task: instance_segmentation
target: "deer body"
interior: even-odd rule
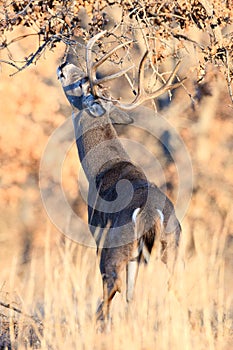
[[[100,269],[103,281],[103,302],[98,309],[98,318],[106,320],[109,316],[109,309],[110,303],[116,292],[121,290],[121,271],[126,267],[127,275],[127,301],[132,301],[139,263],[143,260],[147,263],[156,238],[161,241],[161,258],[166,264],[167,244],[167,238],[173,233],[175,245],[179,243],[180,225],[176,217],[173,204],[157,186],[149,182],[141,168],[133,164],[121,143],[113,126],[113,122],[119,123],[119,120],[114,120],[115,116],[113,103],[97,97],[92,89],[93,80],[78,68],[72,64],[66,62],[58,69],[58,74],[67,97],[73,108],[73,120],[77,147],[81,163],[89,183],[88,202],[88,221],[90,229],[97,243],[97,248],[100,253]],[[123,123],[130,123],[130,118]]]

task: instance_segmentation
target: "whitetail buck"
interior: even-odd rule
[[[114,128],[112,123],[129,124],[132,120],[125,114],[117,114],[117,109],[130,110],[147,100],[155,98],[167,91],[178,87],[182,82],[172,84],[179,67],[178,63],[166,83],[156,91],[149,93],[144,90],[144,69],[147,53],[143,57],[140,63],[138,77],[138,92],[134,101],[128,104],[123,104],[116,100],[112,100],[103,94],[100,84],[118,77],[127,72],[125,70],[97,80],[96,73],[98,67],[123,45],[118,45],[93,64],[92,54],[93,45],[106,32],[101,32],[88,41],[86,48],[86,73],[70,62],[64,62],[58,69],[58,75],[66,95],[73,109],[73,120],[78,151],[83,168],[89,183],[88,200],[88,219],[90,229],[95,238],[100,255],[100,269],[103,281],[103,301],[97,313],[99,319],[107,320],[109,316],[109,306],[116,292],[121,290],[120,272],[125,268],[127,273],[127,301],[132,301],[134,288],[140,261],[147,262],[156,238],[161,242],[161,258],[166,264],[168,237],[173,237],[174,246],[178,245],[181,228],[175,214],[173,204],[157,186],[149,182],[141,168],[133,164],[121,143]]]

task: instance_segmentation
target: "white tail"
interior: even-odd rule
[[[181,63],[179,61],[166,83],[156,91],[149,93],[144,90],[144,66],[148,55],[147,51],[140,62],[138,77],[138,92],[133,102],[125,104],[104,97],[99,84],[116,78],[127,72],[124,70],[103,78],[97,79],[96,74],[97,68],[118,49],[126,44],[119,45],[93,64],[92,51],[94,43],[106,32],[101,32],[89,41],[86,48],[86,73],[67,61],[58,68],[58,75],[66,95],[73,108],[73,119],[78,151],[81,162],[89,183],[88,206],[88,218],[90,230],[95,238],[100,256],[100,269],[103,280],[103,301],[98,310],[98,318],[106,321],[109,317],[109,309],[111,301],[117,291],[121,291],[121,282],[120,273],[122,269],[127,268],[127,300],[132,301],[139,263],[143,261],[147,263],[156,238],[161,241],[161,252],[162,259],[166,264],[167,248],[167,237],[173,233],[175,245],[178,245],[181,228],[175,214],[173,204],[158,187],[148,181],[142,169],[133,164],[118,138],[112,123],[128,123],[132,121],[126,114],[116,113],[117,108],[129,110],[149,99],[155,98],[167,91],[178,87],[182,82],[171,84]]]

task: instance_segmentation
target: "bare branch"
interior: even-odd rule
[[[44,43],[37,49],[35,53],[31,55],[29,59],[27,59],[26,63],[21,67],[20,68],[17,72],[12,73],[10,76],[13,76],[19,72],[23,70],[33,63],[34,63],[35,59],[37,59],[37,58],[43,51],[48,44],[50,42],[46,42]]]
[[[233,95],[231,83],[232,83],[232,79],[230,73],[229,58],[229,54],[227,49],[226,51],[226,75],[228,88],[229,94],[232,104],[233,104]]]
[[[5,60],[0,60],[0,63],[4,63],[12,66],[16,69],[18,70],[16,71],[20,71],[20,67],[18,67],[15,63]]]
[[[17,308],[9,303],[5,303],[0,301],[0,306],[1,306],[8,309],[13,310],[13,311],[22,315],[25,317],[32,319],[34,322],[42,324],[42,321],[38,319],[39,318],[25,313],[21,310],[18,308]]]
[[[33,1],[34,0],[30,0],[26,6],[20,11],[15,15],[16,16],[11,19],[14,20],[18,18],[20,16],[24,14],[25,14],[26,10],[28,9],[30,5]]]

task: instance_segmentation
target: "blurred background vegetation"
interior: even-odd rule
[[[233,340],[233,302],[232,298],[233,278],[233,208],[232,204],[233,190],[232,53],[233,42],[231,1],[143,1],[24,1],[0,1],[1,65],[0,98],[0,155],[1,159],[0,182],[0,245],[0,348],[18,344],[19,348],[41,348],[96,349],[113,348],[158,349],[231,349]],[[82,247],[67,239],[53,226],[44,209],[39,190],[39,168],[44,149],[52,132],[70,116],[70,110],[56,76],[56,69],[68,49],[80,56],[86,41],[97,32],[104,29],[111,33],[106,46],[100,44],[99,51],[104,52],[114,43],[133,39],[134,43],[124,53],[124,58],[117,56],[112,58],[111,69],[121,68],[131,60],[135,61],[135,70],[128,78],[134,88],[138,60],[146,48],[152,49],[152,64],[161,71],[169,71],[177,57],[182,59],[181,77],[186,76],[185,88],[180,88],[174,93],[171,102],[166,96],[155,102],[154,108],[165,116],[182,137],[191,157],[194,175],[193,195],[187,212],[182,221],[183,233],[179,258],[175,275],[171,277],[157,259],[155,251],[148,269],[141,268],[131,319],[127,320],[123,296],[119,296],[113,309],[113,330],[109,336],[96,333],[93,318],[97,301],[101,291],[101,283],[94,249]],[[175,199],[177,190],[177,177],[175,164],[167,160],[163,149],[159,143],[150,142],[149,136],[130,128],[120,128],[121,136],[143,143],[161,162],[170,197]],[[62,171],[64,191],[72,207],[86,221],[86,208],[79,196],[77,179],[80,166],[74,144],[66,157]],[[121,82],[125,97],[132,96],[131,85]],[[117,98],[122,89],[113,89]],[[23,313],[12,310],[13,306],[19,308]],[[36,315],[33,320],[24,314]],[[43,326],[37,319],[43,320]]]

